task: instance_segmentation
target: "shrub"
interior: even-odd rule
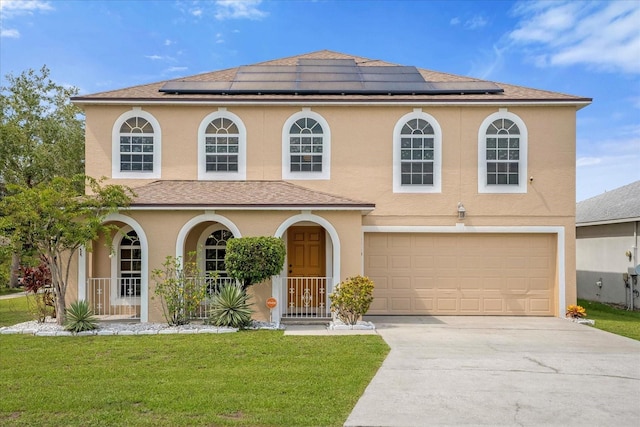
[[[251,318],[252,312],[251,307],[253,304],[249,302],[249,297],[243,289],[238,285],[228,284],[221,287],[220,291],[213,296],[211,304],[210,317],[209,321],[216,326],[220,327],[247,328],[251,323]]]
[[[373,295],[374,283],[369,278],[361,276],[356,276],[347,279],[336,286],[335,290],[329,295],[331,299],[331,310],[344,323],[350,325],[355,325],[358,321],[368,310],[373,300]]]
[[[228,241],[225,256],[225,264],[228,274],[242,283],[245,290],[250,286],[254,284],[259,283],[268,278],[281,272],[283,266],[286,253],[286,247],[283,240],[279,238],[262,236],[264,237],[251,237],[235,238]]]
[[[56,307],[50,270],[46,263],[42,262],[36,267],[21,267],[22,284],[27,294],[33,296],[33,302],[29,301],[30,312],[35,316],[37,321],[41,323],[45,321],[47,316],[56,317],[55,307]]]
[[[162,269],[156,269],[152,271],[152,278],[156,281],[155,294],[160,296],[162,300],[163,315],[170,326],[189,324],[192,315],[197,309],[206,296],[206,289],[205,280],[195,260],[195,253],[189,253],[189,260],[182,265],[180,257],[167,256]]]
[[[66,309],[66,320],[64,326],[65,330],[77,333],[78,332],[93,330],[97,328],[97,320],[89,306],[88,302],[84,300],[72,302],[70,307]]]
[[[573,319],[577,319],[581,318],[586,317],[586,311],[582,306],[576,305],[569,305],[567,308],[566,316]]]

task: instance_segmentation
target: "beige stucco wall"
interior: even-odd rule
[[[349,226],[339,226],[343,245],[342,276],[361,272],[361,225],[410,225],[453,226],[456,222],[457,202],[463,202],[467,212],[466,226],[563,226],[565,233],[565,276],[567,305],[576,301],[575,256],[575,106],[516,106],[507,108],[523,120],[528,129],[528,176],[533,178],[524,194],[478,194],[478,129],[485,118],[498,110],[501,106],[423,106],[422,111],[433,116],[442,128],[442,192],[437,194],[397,194],[392,191],[392,151],[393,129],[399,119],[419,106],[312,106],[311,111],[321,115],[329,124],[331,131],[331,180],[291,181],[299,185],[376,204],[375,210],[364,217],[338,212],[314,212],[339,223],[344,220]],[[247,180],[282,180],[282,128],[288,117],[302,110],[302,106],[227,106],[227,110],[241,118],[247,130]],[[198,127],[205,116],[218,110],[218,106],[168,106],[141,106],[160,122],[162,130],[162,179],[197,179]],[[86,105],[86,170],[89,175],[111,177],[112,132],[114,121],[132,106],[103,105],[97,106]],[[153,253],[150,266],[158,266],[166,254],[174,254],[177,231],[194,213],[175,210],[168,216],[166,212],[137,212],[132,214],[143,223]],[[233,212],[228,214],[244,235],[272,235],[286,214],[279,212]],[[114,180],[118,183],[135,186],[146,184],[149,180]],[[156,319],[160,312],[150,310],[150,318]],[[256,287],[261,298],[268,294]]]

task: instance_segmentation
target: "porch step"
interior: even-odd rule
[[[328,318],[287,318],[283,317],[281,320],[281,324],[286,326],[287,325],[327,325],[331,322],[331,318],[327,317]]]

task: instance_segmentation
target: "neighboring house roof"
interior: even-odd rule
[[[180,86],[180,82],[217,83],[231,83],[236,80],[238,73],[243,67],[234,68],[121,89],[81,96],[73,97],[73,101],[79,104],[106,103],[147,103],[215,102],[219,103],[232,102],[366,102],[431,102],[442,103],[465,102],[522,102],[567,103],[585,106],[591,102],[591,98],[582,97],[506,84],[484,81],[480,79],[421,69],[416,69],[426,82],[446,87],[454,86],[459,87],[497,86],[502,92],[495,93],[423,94],[321,94],[271,93],[267,94],[247,93],[224,94],[218,93],[184,93],[180,94],[159,91],[168,83]],[[342,59],[353,59],[358,67],[396,67],[399,65],[377,60],[325,50],[315,52],[259,63],[252,66],[295,66],[302,60],[315,59],[319,60]]]
[[[182,207],[187,208],[193,207],[216,208],[296,209],[355,210],[373,210],[376,204],[351,199],[309,189],[283,181],[209,181],[168,180],[154,182],[133,189],[136,194],[131,204],[131,208],[160,208],[167,207],[178,208]]]
[[[577,225],[583,225],[593,223],[600,223],[623,222],[640,220],[640,180],[583,201],[576,204],[576,221]]]

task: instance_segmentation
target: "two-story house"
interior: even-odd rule
[[[586,98],[447,74],[329,51],[320,51],[298,56],[74,98],[86,113],[86,174],[133,187],[138,194],[129,209],[106,219],[119,227],[111,253],[99,242],[79,257],[77,288],[69,297],[89,299],[96,311],[105,314],[132,314],[144,321],[162,321],[162,313],[149,272],[161,266],[167,255],[182,256],[196,250],[202,269],[225,280],[225,243],[232,238],[261,235],[282,237],[287,245],[287,260],[280,275],[252,288],[257,318],[328,317],[328,294],[336,284],[348,277],[364,273],[376,282],[371,314],[563,316],[566,304],[575,302],[575,165],[576,111],[592,101]],[[272,296],[279,301],[272,314],[263,301]]]

